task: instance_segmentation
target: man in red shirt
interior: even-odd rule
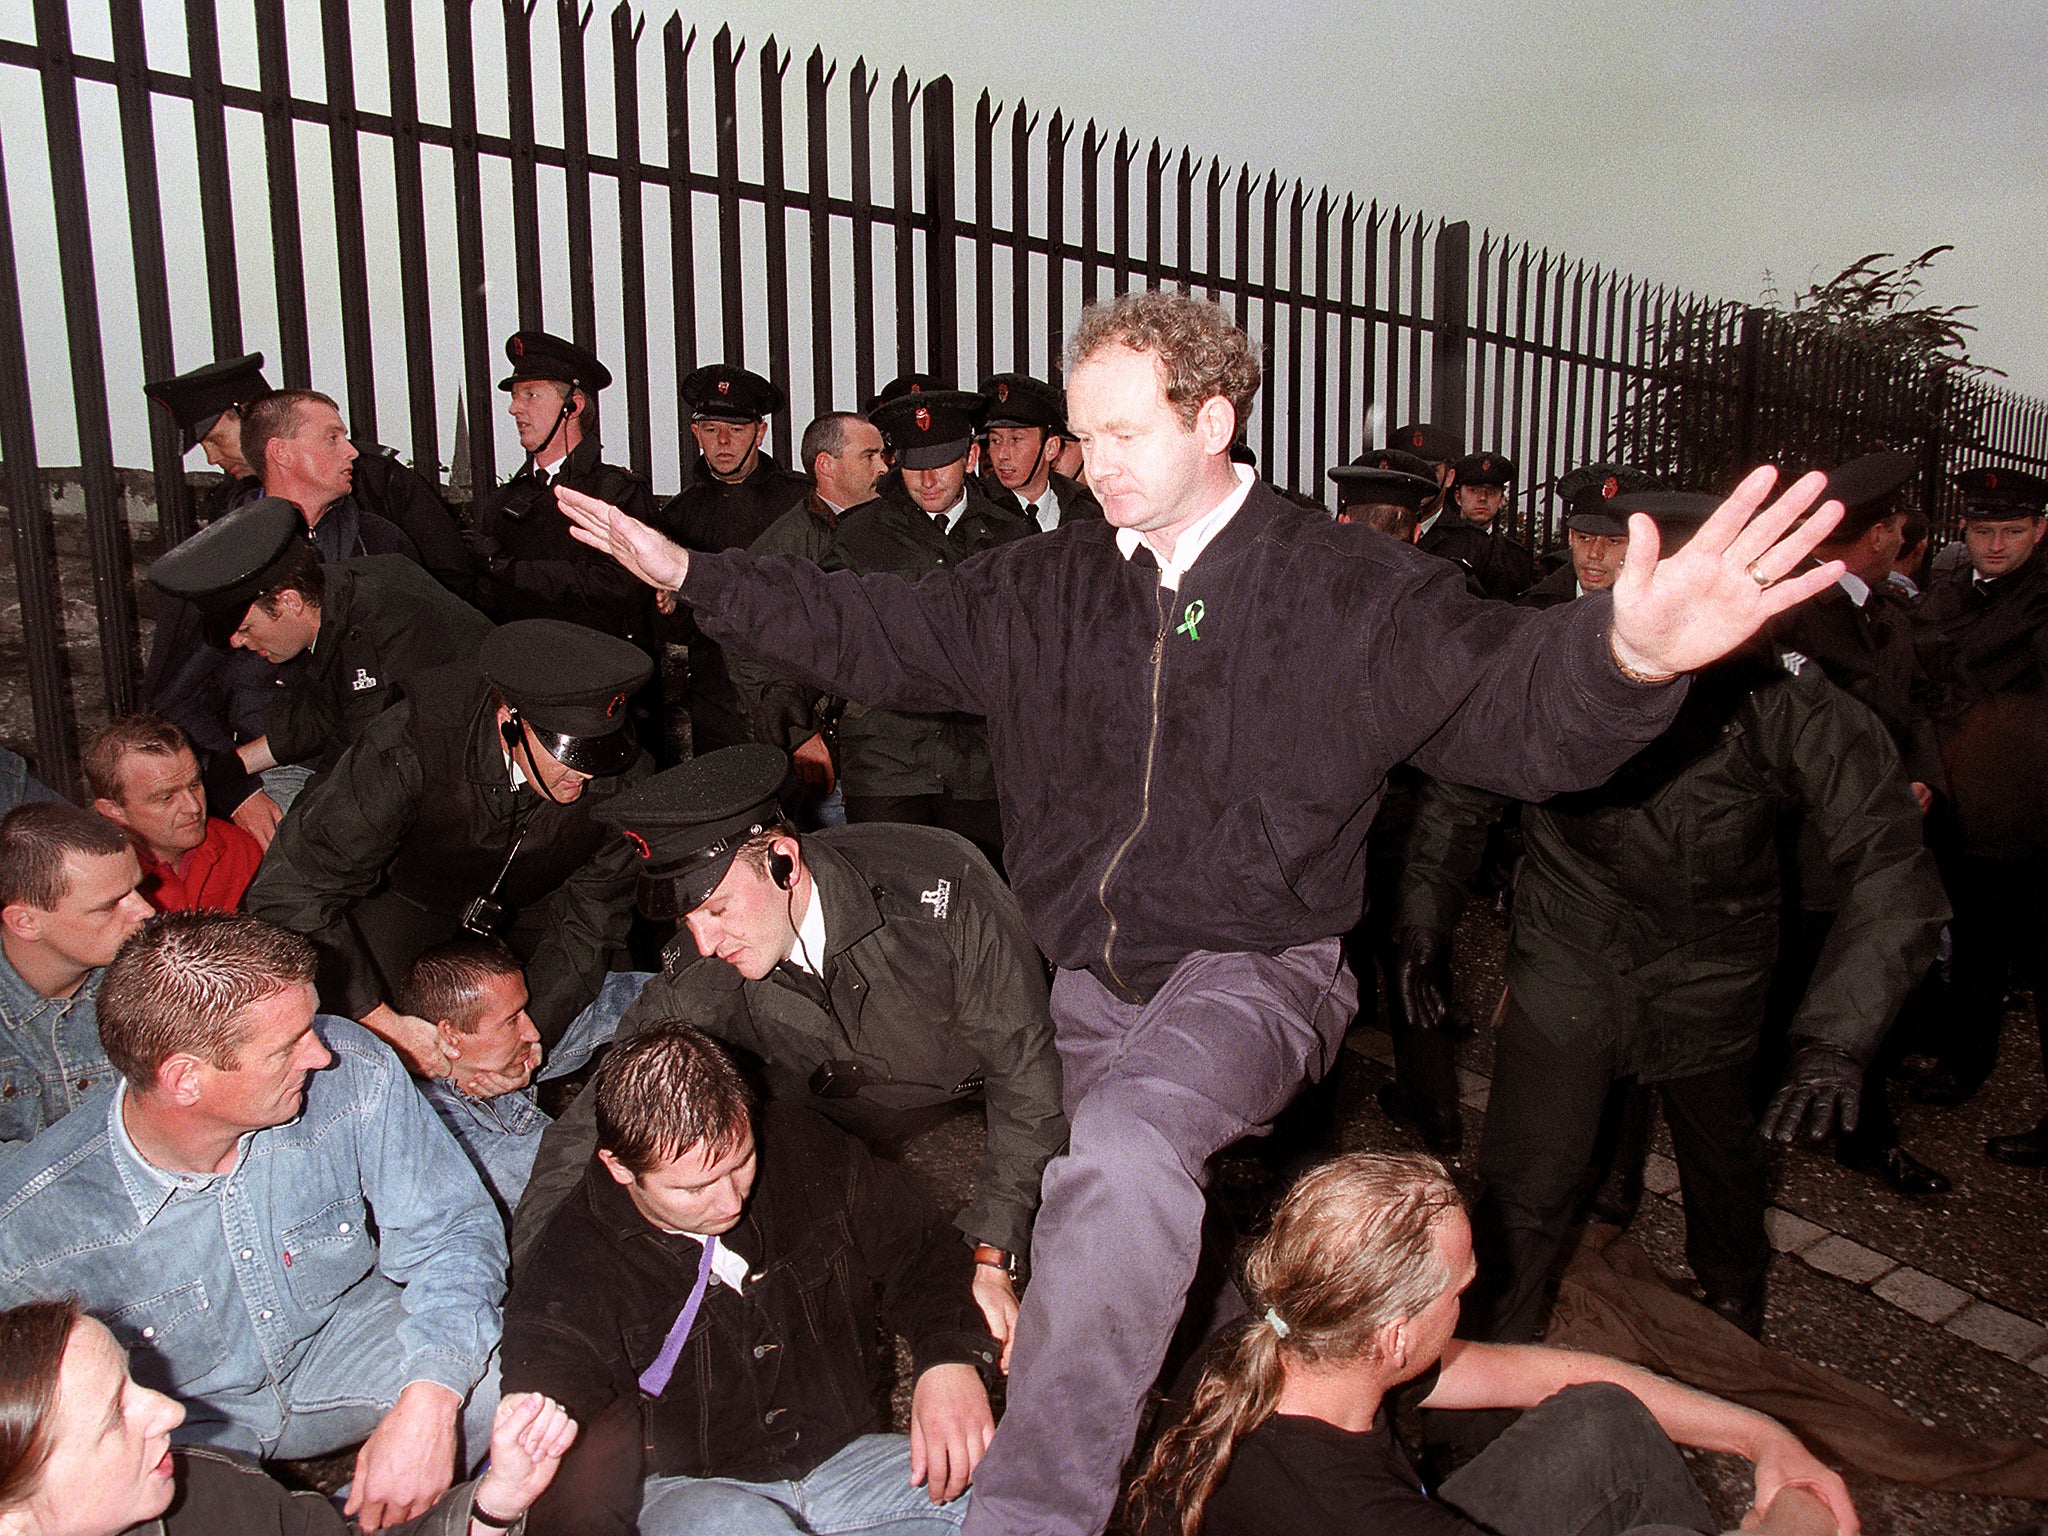
[[[117,718],[94,739],[86,754],[85,768],[96,812],[125,830],[143,868],[139,891],[158,912],[194,909],[234,911],[261,861],[263,851],[253,836],[231,822],[209,817],[197,757],[183,731],[162,716],[143,714]]]

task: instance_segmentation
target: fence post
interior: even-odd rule
[[[1767,311],[1753,306],[1746,309],[1741,320],[1737,354],[1736,410],[1736,468],[1743,473],[1755,463],[1757,452],[1764,323]]]
[[[67,794],[73,790],[77,771],[75,739],[66,699],[62,617],[52,519],[37,460],[19,284],[4,161],[4,146],[0,146],[0,460],[4,460],[4,486],[9,516],[37,745],[37,774],[44,782]]]
[[[952,81],[942,74],[923,86],[924,199],[927,218],[926,250],[927,354],[929,371],[939,380],[964,384],[976,382],[962,379],[959,368],[955,138],[955,111]]]
[[[1435,324],[1433,342],[1431,421],[1455,427],[1462,435],[1468,435],[1467,406],[1467,343],[1470,311],[1469,307],[1471,247],[1469,222],[1459,221],[1441,226],[1436,240],[1433,310]]]

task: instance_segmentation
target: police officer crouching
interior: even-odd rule
[[[663,956],[664,967],[618,1025],[617,1041],[668,1021],[683,1021],[757,1058],[770,1098],[816,1110],[885,1150],[943,1116],[945,1107],[980,1096],[988,1131],[974,1199],[955,1222],[977,1253],[976,1295],[997,1338],[1007,1343],[1018,1308],[1012,1278],[1027,1250],[1044,1167],[1067,1138],[1044,970],[1013,895],[970,842],[938,828],[890,825],[833,828],[798,837],[777,804],[787,759],[771,746],[749,744],[691,760],[608,802],[599,815],[638,856],[638,904],[644,916],[681,925]],[[596,1133],[587,1094],[548,1132],[516,1220],[515,1250],[522,1250],[587,1166]]]
[[[278,669],[276,697],[262,711],[262,735],[240,742],[235,753],[215,753],[208,781],[231,786],[243,775],[290,763],[325,770],[374,717],[396,699],[403,681],[476,649],[491,627],[489,621],[404,556],[382,555],[322,563],[296,508],[279,498],[264,498],[219,519],[152,564],[147,574],[153,587],[198,609],[209,645],[234,646]]]
[[[392,1002],[419,953],[462,932],[503,938],[526,965],[531,1017],[549,1046],[598,993],[609,954],[626,940],[634,878],[632,850],[601,827],[595,809],[650,771],[629,727],[625,702],[649,678],[650,660],[629,642],[560,620],[530,619],[503,626],[486,637],[476,658],[425,673],[294,804],[244,902],[247,910],[304,934],[321,948],[320,993],[324,1010],[356,1019],[388,1039],[424,1075],[446,1076],[449,1061],[431,1023],[399,1014]]]

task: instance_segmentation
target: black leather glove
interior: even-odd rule
[[[1851,1056],[1832,1044],[1809,1040],[1793,1052],[1784,1081],[1767,1108],[1759,1127],[1760,1135],[1787,1145],[1803,1132],[1808,1141],[1818,1145],[1838,1123],[1842,1132],[1854,1132],[1859,1122],[1864,1070]]]
[[[763,689],[760,699],[751,711],[750,725],[755,740],[789,752],[815,734],[807,691],[792,683],[773,683]]]
[[[462,538],[477,569],[488,576],[501,576],[512,561],[496,538],[476,528],[469,528],[462,531]]]
[[[1446,936],[1429,929],[1408,926],[1394,934],[1397,950],[1393,978],[1396,1000],[1411,1026],[1434,1031],[1444,1030],[1448,1014],[1446,991],[1442,975],[1442,961],[1447,949]]]

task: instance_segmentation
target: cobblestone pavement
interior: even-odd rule
[[[1951,1193],[1929,1199],[1901,1198],[1870,1177],[1843,1169],[1826,1152],[1793,1151],[1775,1157],[1770,1228],[1774,1248],[1764,1340],[1774,1348],[1877,1388],[1919,1421],[1970,1436],[2048,1439],[2048,1173],[1997,1165],[1983,1155],[1984,1136],[2030,1126],[2048,1106],[2030,1012],[2010,1016],[1999,1071],[1980,1098],[1955,1110],[1911,1106],[1895,1088],[1905,1145],[1955,1180]],[[1870,1536],[1985,1536],[2010,1524],[2048,1516],[2048,1508],[2025,1501],[1935,1493],[1852,1472],[1848,1478]],[[1352,1031],[1337,1093],[1340,1150],[1417,1147],[1415,1137],[1380,1113],[1372,1094],[1391,1074],[1391,1041],[1376,1027]],[[1674,1280],[1689,1278],[1683,1252],[1684,1225],[1668,1140],[1660,1125],[1650,1165],[1647,1197],[1629,1233]],[[980,1141],[979,1115],[966,1115],[920,1136],[904,1153],[949,1208],[964,1203]],[[1455,989],[1469,1016],[1486,1019],[1500,995],[1504,929],[1490,911],[1469,914],[1457,935]],[[1493,1045],[1488,1029],[1460,1049],[1467,1147],[1450,1162],[1469,1191]],[[1749,1501],[1747,1466],[1735,1457],[1700,1455],[1694,1467],[1718,1515],[1733,1527]],[[1217,1185],[1242,1209],[1279,1188],[1256,1158],[1230,1157],[1217,1169]]]

